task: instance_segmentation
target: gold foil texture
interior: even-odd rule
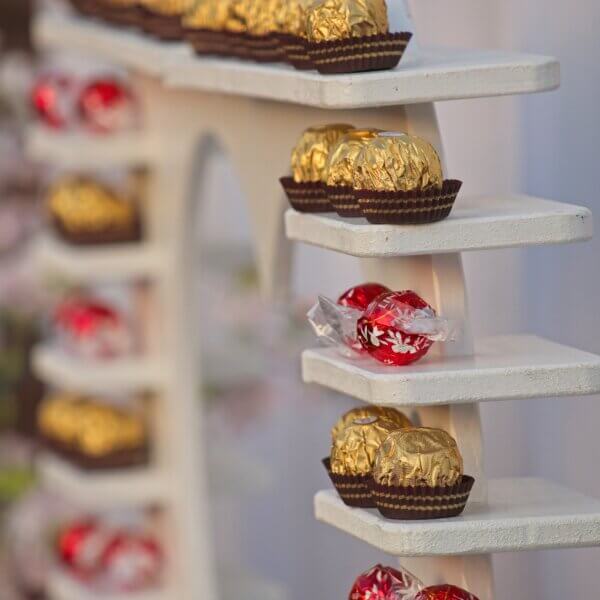
[[[375,417],[394,424],[398,429],[412,427],[412,423],[408,417],[402,412],[392,407],[383,407],[370,405],[368,406],[354,408],[342,415],[331,430],[332,442],[348,427],[352,425],[356,420],[363,419],[367,419]]]
[[[194,0],[141,0],[142,5],[146,7],[149,10],[158,14],[169,16],[174,16],[183,15],[191,9],[194,3]]]
[[[430,143],[419,137],[405,133],[383,132],[365,144],[356,158],[354,176],[354,189],[362,189],[382,191],[397,191],[408,192],[442,188],[443,180],[442,166],[438,153]]]
[[[446,431],[430,428],[409,428],[395,431],[389,435],[379,448],[374,461],[373,477],[377,484],[393,486],[451,486],[461,479],[463,472],[463,461],[455,440]]]
[[[333,124],[322,127],[307,129],[302,135],[292,153],[291,162],[292,174],[295,182],[321,182],[326,183],[327,177],[327,167],[330,151],[342,136],[353,129],[352,125],[340,124]]]
[[[228,29],[228,23],[233,17],[233,8],[234,0],[198,0],[185,15],[183,19],[183,26],[194,29],[205,29],[217,31]]]
[[[319,42],[340,40],[355,37],[370,36],[388,32],[389,28],[387,10],[385,0],[319,0],[309,8],[307,16],[307,36],[310,41]]]
[[[397,429],[395,424],[380,418],[372,417],[368,418],[355,420],[353,424],[345,428],[333,442],[330,459],[330,466],[333,473],[340,475],[367,475],[371,473],[377,450],[390,433]]]
[[[281,31],[296,36],[306,38],[307,34],[307,13],[311,4],[311,0],[288,0],[283,4],[282,24]]]
[[[146,441],[146,430],[142,419],[127,412],[80,397],[67,395],[56,395],[44,401],[40,407],[38,415],[38,424],[41,432],[47,437],[72,447],[87,455],[99,457],[117,451],[141,447]]]
[[[354,165],[357,157],[361,149],[365,143],[375,137],[380,130],[374,129],[357,129],[345,134],[331,151],[327,168],[327,185],[334,186],[353,186],[354,176]]]
[[[68,179],[62,181],[51,189],[47,201],[50,214],[61,222],[62,226],[71,233],[80,233],[101,231],[107,229],[128,227],[134,224],[136,219],[136,212],[134,203],[118,196],[109,189],[93,181],[86,179]]]

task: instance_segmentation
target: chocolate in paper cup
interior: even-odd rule
[[[441,190],[413,191],[409,192],[362,190],[353,190],[360,206],[363,215],[371,224],[423,224],[439,221],[449,216],[463,182],[456,180],[445,180]]]
[[[337,74],[394,69],[399,63],[412,36],[410,32],[391,33],[345,39],[337,41],[315,42],[306,42],[306,48],[311,60],[317,70],[323,74]]]
[[[163,41],[180,41],[184,39],[184,29],[182,24],[180,15],[164,15],[156,13],[148,9],[143,8],[139,24],[144,32]]]
[[[325,190],[332,206],[338,214],[343,217],[355,218],[363,216],[360,205],[355,195],[352,187],[348,186],[334,186],[326,185]]]
[[[371,475],[339,475],[332,472],[330,466],[330,458],[326,457],[322,461],[334,486],[343,502],[348,506],[363,508],[375,508],[376,506],[373,500],[370,487],[372,479]]]
[[[401,520],[424,520],[455,517],[463,513],[475,480],[471,476],[463,475],[462,479],[453,486],[440,486],[436,487],[422,486],[391,486],[378,484],[371,478],[370,488],[373,500],[380,513],[388,519]]]
[[[315,68],[310,58],[306,45],[307,44],[306,40],[298,36],[287,34],[277,34],[278,42],[282,53],[288,62],[298,70],[310,70]]]
[[[142,227],[138,217],[135,222],[123,227],[114,227],[92,231],[82,231],[76,233],[66,228],[60,220],[53,218],[52,220],[53,226],[58,235],[65,241],[74,245],[97,245],[123,243],[133,243],[141,241],[142,237]]]
[[[332,212],[333,209],[325,192],[322,182],[295,182],[293,178],[288,176],[280,178],[281,184],[285,191],[289,201],[293,208],[299,212],[315,213]]]
[[[245,46],[248,52],[248,58],[260,63],[277,62],[283,60],[283,53],[279,45],[277,36],[274,34],[270,34],[258,36],[245,33]]]

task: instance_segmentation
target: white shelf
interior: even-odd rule
[[[493,553],[507,551],[575,547],[600,546],[600,502],[550,482],[535,478],[518,479],[501,479],[489,481],[489,502],[488,506],[469,504],[462,515],[456,518],[424,521],[396,521],[383,518],[376,510],[355,509],[345,506],[334,490],[319,491],[315,497],[315,510],[317,519],[338,528],[387,553],[398,556],[438,556]]]
[[[59,568],[55,568],[49,575],[47,591],[50,600],[173,600],[174,596],[166,590],[163,589],[140,592],[131,592],[110,594],[102,592],[97,592],[84,585]]]
[[[66,169],[95,169],[116,166],[144,166],[152,161],[152,150],[149,141],[140,132],[105,135],[88,135],[80,133],[57,132],[41,125],[35,125],[28,129],[26,139],[26,152],[31,159],[42,162],[48,162]]]
[[[285,224],[288,238],[359,257],[381,257],[432,254],[532,245],[556,244],[586,240],[592,237],[593,227],[591,212],[587,208],[521,195],[508,195],[493,197],[459,197],[451,214],[447,219],[433,224],[404,226],[392,225],[371,225],[364,219],[344,219],[333,213],[319,214],[300,213],[290,208],[286,213]]]
[[[386,405],[419,406],[546,397],[577,396],[600,392],[600,356],[594,355],[534,336],[520,335],[491,337],[475,343],[475,355],[468,357],[455,357],[427,356],[417,363],[404,367],[386,366],[368,358],[347,359],[331,348],[308,350],[302,354],[303,379],[307,383],[316,383],[373,404]]]
[[[88,246],[74,246],[63,242],[51,234],[47,235],[41,234],[34,243],[34,252],[36,261],[42,268],[76,280],[87,281],[119,280],[150,277],[157,275],[161,270],[163,259],[159,248],[148,243],[137,243]]]
[[[129,592],[120,594],[110,594],[95,592],[84,585],[59,568],[55,568],[50,574],[48,584],[48,593],[51,600],[175,600],[177,597],[174,592],[164,589],[133,593]],[[230,572],[226,578],[222,576],[220,596],[227,600],[238,600],[242,598],[246,600],[286,600],[287,596],[279,584],[261,579],[253,575]]]
[[[140,358],[131,358],[108,360],[89,361],[78,359],[65,353],[49,344],[43,344],[34,349],[32,360],[34,370],[41,379],[60,388],[86,393],[93,393],[132,392],[160,388],[166,379],[163,365],[160,361]]]
[[[111,471],[87,472],[74,466],[57,456],[47,452],[40,455],[36,462],[36,468],[44,485],[69,500],[85,507],[100,510],[123,507],[146,506],[153,503],[163,503],[168,493],[168,486],[159,474],[149,467],[122,469]]]
[[[36,19],[34,30],[38,44],[49,47],[63,47],[93,54],[154,76],[163,76],[170,86],[248,96],[326,108],[355,108],[371,106],[396,105],[444,100],[539,92],[557,88],[560,82],[559,62],[552,58],[511,52],[439,48],[414,51],[410,48],[396,70],[361,74],[322,76],[314,72],[300,72],[283,65],[264,65],[228,59],[197,58],[186,44],[171,45],[151,40],[137,32],[112,27],[81,17],[47,12]]]

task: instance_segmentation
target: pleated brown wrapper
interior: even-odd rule
[[[293,66],[298,70],[310,70],[315,68],[313,63],[309,55],[306,45],[306,39],[295,35],[283,33],[276,34],[276,36],[282,56]]]
[[[95,231],[88,231],[75,232],[65,227],[62,222],[57,217],[52,217],[53,228],[62,239],[71,244],[84,246],[87,245],[97,245],[123,243],[133,243],[141,241],[143,234],[142,227],[139,218],[136,218],[134,222],[123,226],[116,227],[116,226],[99,229]]]
[[[280,182],[292,207],[299,212],[317,213],[320,212],[332,212],[332,207],[322,182],[296,182],[291,176],[280,178]]]
[[[371,477],[369,483],[372,500],[382,515],[387,518],[397,520],[424,520],[455,517],[463,512],[475,480],[472,476],[464,475],[455,485],[434,487],[424,486],[393,486],[378,484]]]
[[[339,74],[394,69],[398,65],[412,36],[411,32],[401,32],[399,33],[383,33],[375,35],[347,38],[341,40],[317,42],[305,41],[305,49],[314,67],[322,74]]]
[[[181,19],[181,15],[169,15],[156,13],[145,7],[140,7],[140,13],[136,24],[146,33],[162,41],[169,42],[175,42],[185,40],[185,34]]]
[[[354,194],[359,204],[362,215],[372,224],[423,224],[439,221],[449,216],[462,184],[460,180],[444,180],[441,190],[435,189],[430,189],[423,191],[411,191],[407,192],[395,191],[354,190]]]
[[[86,454],[68,445],[44,435],[40,433],[40,440],[43,446],[53,453],[80,468],[87,471],[96,471],[116,469],[124,469],[138,467],[149,464],[150,458],[150,451],[147,445],[109,452],[109,453],[97,456]]]
[[[340,216],[349,218],[358,217],[362,217],[362,211],[359,204],[352,187],[348,186],[337,186],[325,185],[324,188],[328,198],[333,208]]]
[[[331,471],[330,458],[326,457],[322,461],[335,488],[343,501],[347,506],[363,508],[375,508],[376,505],[372,497],[370,486],[371,486],[372,478],[370,474],[364,475],[342,475],[336,474]]]

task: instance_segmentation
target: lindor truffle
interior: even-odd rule
[[[358,576],[353,585],[347,600],[414,600],[415,595],[423,588],[422,582],[404,568],[394,568],[378,564]]]
[[[383,33],[387,33],[389,28],[387,10],[385,0],[319,0],[309,8],[307,16],[307,37],[310,41],[317,42],[332,41],[355,37],[371,36]]]
[[[369,406],[365,406],[352,409],[344,414],[336,423],[331,431],[331,435],[333,443],[341,435],[346,428],[353,425],[356,421],[367,420],[374,418],[380,419],[394,425],[398,428],[412,427],[412,423],[406,415],[397,409],[391,407]]]
[[[303,133],[292,152],[291,163],[293,178],[295,182],[326,182],[327,176],[327,167],[330,151],[343,135],[352,130],[353,126],[345,124],[332,124],[321,127],[309,128]]]
[[[360,150],[354,162],[354,189],[360,189],[382,191],[396,191],[409,192],[443,188],[443,175],[441,163],[438,153],[430,143],[419,137],[400,132],[382,132],[364,144]]]
[[[377,450],[372,471],[374,480],[377,484],[392,486],[426,486],[430,487],[451,486],[458,482],[463,476],[463,460],[455,440],[446,431],[430,428],[408,428],[392,432],[380,445]]]
[[[469,592],[454,585],[445,584],[443,585],[437,585],[428,587],[422,590],[415,596],[415,600],[478,600],[478,598]]]
[[[342,430],[340,434],[334,440],[331,451],[330,466],[332,473],[339,475],[367,475],[371,473],[372,468],[378,448],[391,432],[397,429],[396,424],[382,418],[372,417],[357,419],[349,426]]]
[[[360,151],[366,143],[376,137],[380,130],[372,128],[370,129],[357,129],[349,132],[342,136],[333,149],[332,149],[327,167],[327,175],[326,184],[332,186],[348,186],[352,187],[354,183],[354,178],[355,162]]]

